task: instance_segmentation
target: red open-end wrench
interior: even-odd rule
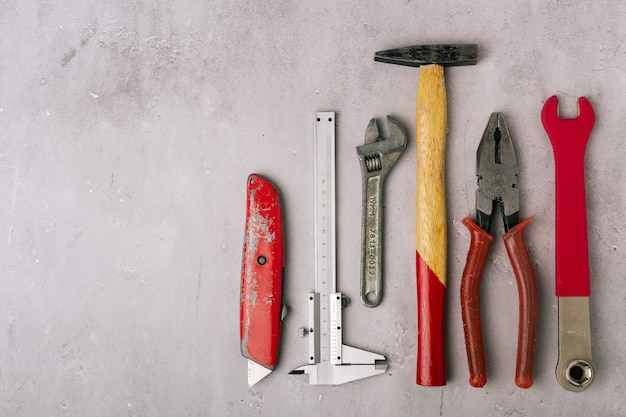
[[[581,391],[589,387],[594,377],[593,372],[590,331],[589,306],[590,287],[584,173],[584,155],[589,136],[595,121],[595,113],[589,101],[583,97],[578,98],[579,110],[579,117],[572,119],[561,119],[558,114],[558,99],[553,95],[544,105],[541,115],[543,124],[552,144],[555,158],[556,192],[555,200],[556,220],[555,226],[556,234],[556,280],[555,289],[559,304],[559,357],[556,369],[556,377],[561,386],[570,391]]]

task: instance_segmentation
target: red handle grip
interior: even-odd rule
[[[445,303],[445,297],[446,287],[426,263],[416,251],[417,293],[418,323],[418,341],[417,364],[416,383],[423,386],[441,386],[446,384],[445,355],[444,343]]]
[[[470,218],[463,218],[462,223],[470,230],[470,247],[462,277],[460,294],[463,324],[468,364],[470,375],[469,384],[474,387],[483,387],[487,381],[480,315],[480,283],[490,247],[493,240],[492,236],[478,226]]]
[[[272,182],[257,174],[251,174],[248,179],[248,185],[241,280],[240,311],[240,344],[242,355],[270,369],[275,369],[279,350],[282,301],[282,285],[284,261],[284,241],[283,218],[278,190]]]
[[[537,331],[538,309],[538,292],[536,278],[523,236],[523,232],[533,218],[527,218],[505,234],[503,238],[512,266],[516,279],[519,296],[519,316],[516,372],[515,383],[522,388],[532,387]],[[480,282],[493,238],[470,219],[465,217],[462,222],[469,229],[471,237],[470,247],[461,283],[461,299],[462,315],[470,376],[470,385],[474,387],[483,387],[487,381],[480,315]]]
[[[524,230],[533,219],[529,217],[505,234],[503,238],[517,282],[519,297],[519,317],[517,363],[516,368],[516,384],[522,388],[529,388],[533,383],[533,374],[535,355],[537,332],[538,310],[538,292],[536,276],[526,247],[523,235]]]
[[[584,159],[586,146],[595,121],[594,109],[585,97],[579,97],[579,117],[571,119],[561,119],[558,115],[558,99],[553,95],[544,105],[541,115],[543,125],[553,147],[555,162],[555,253],[556,271],[555,290],[557,296],[590,296],[590,290],[585,190],[584,171]]]

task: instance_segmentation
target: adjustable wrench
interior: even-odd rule
[[[590,287],[584,174],[584,158],[586,146],[595,120],[594,109],[585,97],[578,98],[579,110],[579,117],[572,119],[561,119],[558,114],[558,99],[553,95],[544,105],[541,115],[542,122],[554,149],[556,179],[555,183],[556,277],[555,289],[558,300],[558,312],[559,356],[556,369],[556,376],[560,385],[567,390],[577,392],[587,389],[592,382],[594,377],[592,357],[589,306]]]
[[[383,225],[383,187],[386,176],[397,161],[407,144],[407,138],[403,128],[395,118],[387,116],[390,133],[390,137],[386,139],[380,137],[376,119],[372,118],[367,127],[365,134],[365,144],[356,148],[362,171],[363,196],[362,217],[361,277],[361,301],[367,307],[375,307],[382,301]]]

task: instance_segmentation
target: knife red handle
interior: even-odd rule
[[[242,356],[273,370],[277,361],[279,346],[282,303],[282,284],[284,260],[284,239],[282,210],[278,190],[270,181],[257,174],[248,176],[246,214],[242,266],[240,306],[240,343]]]

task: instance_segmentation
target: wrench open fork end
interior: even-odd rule
[[[365,135],[365,144],[356,148],[362,170],[363,186],[362,239],[361,274],[361,301],[367,307],[376,307],[382,300],[382,257],[383,235],[383,187],[386,176],[397,161],[407,144],[407,136],[399,122],[391,116],[387,116],[390,138],[381,138],[376,119],[372,118],[367,127]]]

